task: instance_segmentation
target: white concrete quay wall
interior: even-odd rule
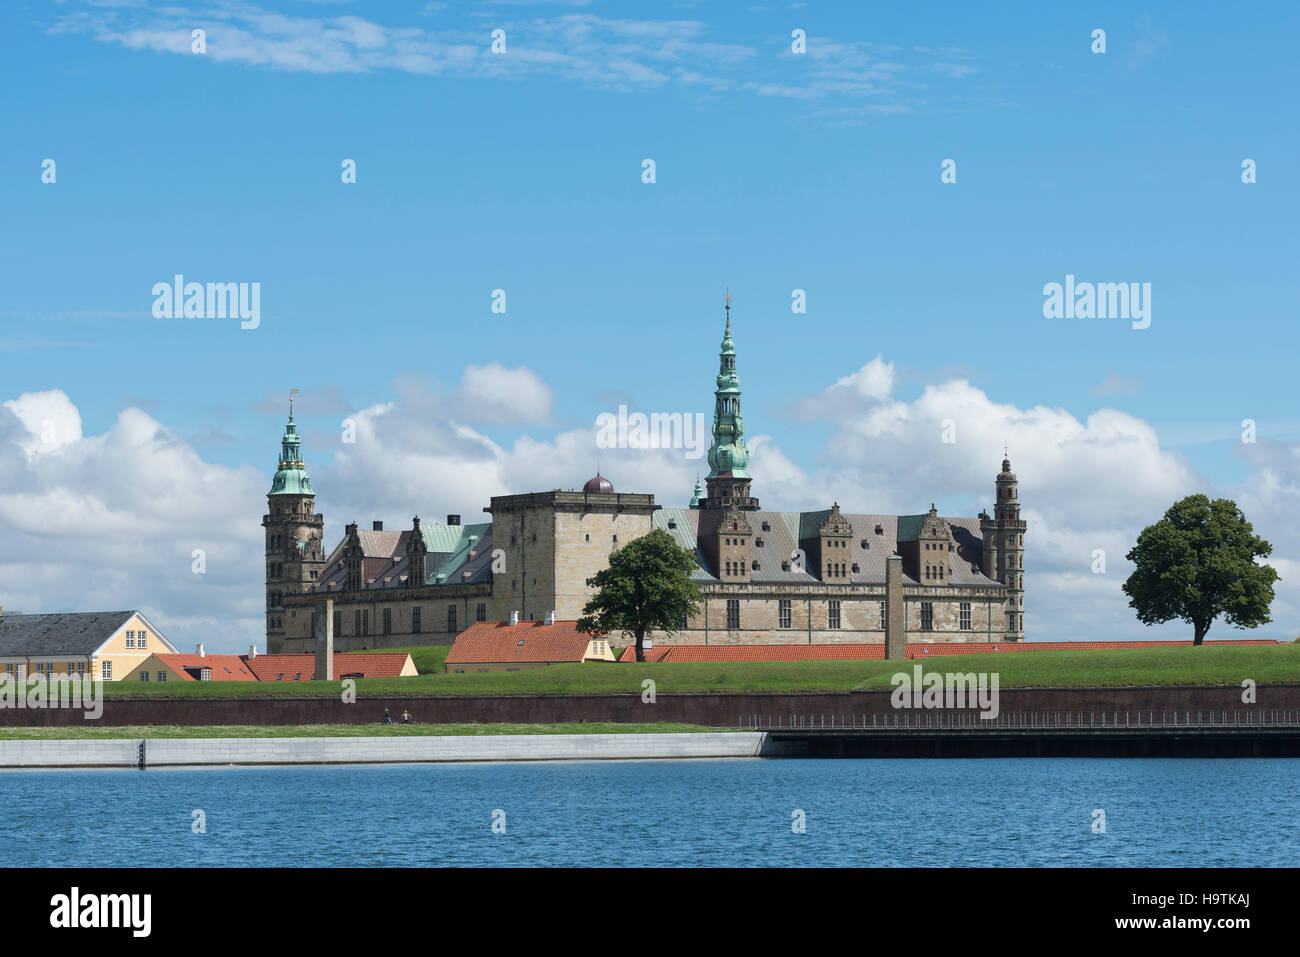
[[[397,737],[145,739],[146,766],[369,763],[702,758],[760,756],[767,736],[764,732],[704,732],[692,733],[568,734]],[[114,740],[44,740],[0,741],[0,767],[137,767],[139,739]]]

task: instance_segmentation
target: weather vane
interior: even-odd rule
[[[298,388],[291,388],[289,391],[289,414],[292,419],[293,413],[293,397],[300,392]]]

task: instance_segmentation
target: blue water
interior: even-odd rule
[[[1164,759],[770,760],[725,760],[108,771],[0,773],[0,863],[9,866],[415,866],[428,865],[951,866],[970,865],[1159,866],[1296,865],[1300,860],[1300,817],[1293,806],[1300,761],[1284,759]],[[1105,810],[1106,834],[1092,833],[1093,809]],[[206,814],[206,834],[191,830],[195,808]],[[806,814],[806,834],[791,831],[796,808]],[[496,810],[505,811],[505,833],[492,833]]]

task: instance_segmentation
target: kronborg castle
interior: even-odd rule
[[[308,652],[314,648],[313,619],[333,599],[333,639],[338,650],[447,643],[474,621],[579,617],[590,592],[584,582],[606,565],[611,550],[654,529],[663,529],[696,555],[695,578],[703,594],[699,612],[674,634],[653,637],[689,644],[884,642],[887,608],[902,609],[906,639],[913,642],[1018,641],[1024,638],[1023,544],[1026,522],[1020,518],[1016,477],[1005,459],[995,481],[994,513],[971,518],[940,516],[936,510],[901,516],[842,512],[838,504],[812,512],[764,512],[751,489],[729,312],[719,360],[709,475],[686,509],[661,508],[652,494],[619,492],[599,474],[578,491],[542,491],[491,497],[486,522],[466,524],[451,514],[445,524],[424,523],[416,516],[406,531],[347,524],[343,538],[326,553],[323,516],[315,511],[315,493],[306,472],[291,409],[263,523],[265,531],[268,652]],[[887,581],[887,558],[901,555],[901,572]]]

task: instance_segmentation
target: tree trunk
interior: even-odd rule
[[[1203,640],[1209,629],[1213,619],[1202,619],[1193,619],[1194,629],[1194,646],[1202,646]]]
[[[643,646],[645,630],[643,627],[636,630],[636,660],[639,664],[645,661],[644,650]]]

